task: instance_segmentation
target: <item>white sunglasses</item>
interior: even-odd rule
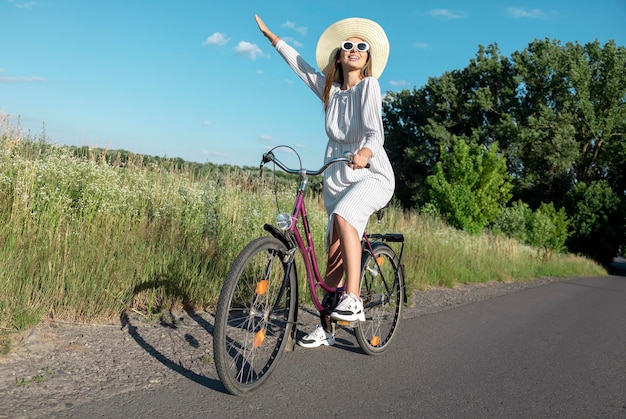
[[[356,42],[348,41],[347,40],[342,42],[341,47],[344,51],[348,51],[348,52],[352,50],[356,47],[357,50],[361,52],[365,52],[369,50],[369,45],[367,42],[363,41],[355,43]]]

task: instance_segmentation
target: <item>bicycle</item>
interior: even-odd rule
[[[267,380],[284,350],[293,350],[295,345],[299,295],[295,254],[299,251],[303,258],[312,302],[320,314],[320,318],[327,321],[342,292],[342,287],[332,288],[324,284],[319,269],[305,205],[305,192],[309,176],[321,175],[331,164],[351,163],[351,154],[330,160],[317,171],[289,168],[274,156],[273,150],[263,154],[260,169],[262,174],[264,164],[272,162],[286,173],[299,175],[300,183],[291,214],[278,213],[277,225],[265,224],[263,229],[270,234],[251,241],[234,260],[224,282],[217,305],[214,328],[214,356],[218,376],[227,390],[233,395],[246,395],[256,390]],[[368,234],[364,232],[361,242],[362,252],[360,291],[366,318],[365,322],[330,321],[325,327],[352,327],[361,350],[370,355],[379,355],[387,350],[398,328],[403,305],[406,301],[404,267],[401,262],[404,248],[404,236],[398,233]],[[388,243],[400,243],[399,256]],[[318,297],[318,289],[325,294],[322,300]],[[382,210],[377,213],[379,223],[382,216]]]

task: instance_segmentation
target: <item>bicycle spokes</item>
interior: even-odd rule
[[[395,333],[399,321],[403,298],[401,281],[403,281],[395,253],[391,248],[384,244],[376,244],[373,248],[374,254],[368,253],[364,254],[363,261],[360,288],[360,295],[363,301],[365,316],[365,322],[361,322],[355,333],[360,346],[368,354],[377,354],[386,350],[388,345]]]
[[[295,276],[281,258],[286,252],[284,245],[274,238],[266,237],[251,242],[238,256],[227,276],[217,309],[215,325],[214,344],[217,371],[223,383],[231,393],[240,395],[248,393],[259,387],[269,375],[286,344],[288,334],[295,323],[297,282]]]

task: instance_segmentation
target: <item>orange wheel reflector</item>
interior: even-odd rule
[[[259,281],[256,287],[256,294],[259,295],[263,295],[267,292],[269,283],[268,280],[264,280],[266,279]]]
[[[264,328],[256,332],[256,333],[254,337],[253,346],[255,349],[261,346],[265,338],[266,334],[266,329]]]
[[[380,337],[378,336],[374,336],[373,338],[372,336],[371,342],[370,342],[372,346],[377,347],[380,343]]]
[[[385,262],[385,258],[382,256],[380,256],[376,259],[378,266],[382,266],[384,263]]]

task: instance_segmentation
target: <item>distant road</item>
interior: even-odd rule
[[[377,357],[362,355],[352,334],[342,330],[335,348],[301,349],[285,354],[270,381],[260,392],[244,399],[227,395],[213,375],[205,386],[181,377],[176,385],[122,395],[109,400],[77,407],[66,413],[69,417],[84,418],[103,417],[170,418],[260,418],[320,418],[324,417],[445,418],[626,418],[626,277],[612,276],[600,278],[579,278],[555,282],[448,310],[403,321],[399,335],[388,353]]]

